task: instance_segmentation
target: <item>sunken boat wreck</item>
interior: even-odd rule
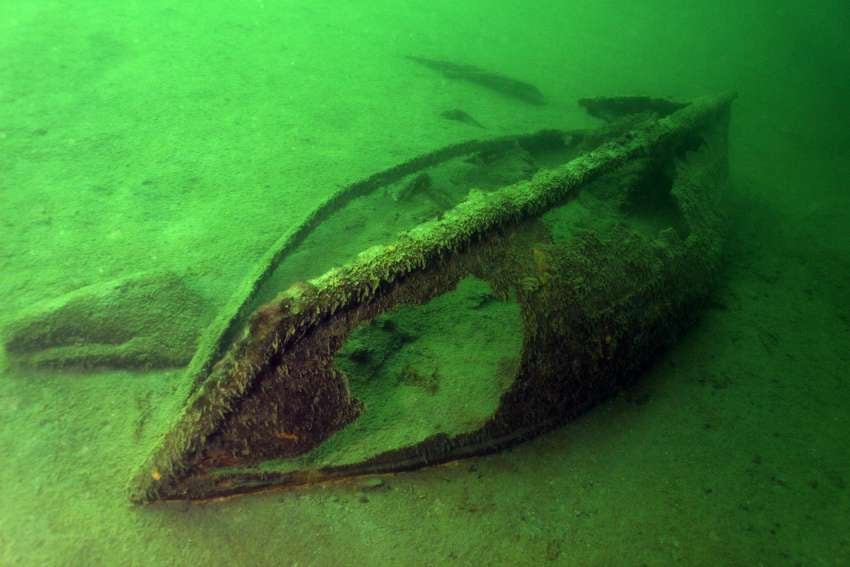
[[[498,450],[560,425],[631,381],[693,321],[709,294],[720,264],[723,235],[722,194],[728,178],[727,135],[731,94],[679,103],[639,97],[583,100],[582,105],[606,116],[606,125],[594,130],[556,131],[456,145],[427,154],[349,186],[332,197],[303,224],[284,235],[204,339],[188,370],[196,382],[182,413],[132,481],[132,500],[198,499],[410,469]],[[369,222],[388,202],[394,207],[379,223]]]
[[[728,177],[727,135],[732,94],[681,102],[641,97],[594,98],[579,102],[605,123],[597,129],[557,130],[459,144],[435,150],[343,188],[276,242],[201,339],[185,374],[193,385],[179,415],[131,480],[131,499],[137,503],[176,499],[199,499],[411,469],[499,450],[562,424],[629,383],[694,321],[708,297],[720,266],[724,227],[722,204]]]

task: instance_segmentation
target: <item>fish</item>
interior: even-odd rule
[[[482,69],[472,65],[407,55],[407,59],[440,73],[448,79],[466,81],[499,93],[503,95],[529,104],[538,106],[547,104],[545,98],[540,90],[532,84]]]
[[[445,119],[459,122],[480,128],[486,128],[468,113],[460,109],[450,109],[452,110],[447,110],[440,113],[440,117]]]

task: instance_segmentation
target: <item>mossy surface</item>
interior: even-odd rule
[[[420,465],[501,447],[547,429],[574,416],[630,380],[693,319],[689,315],[707,294],[719,261],[720,235],[713,195],[725,185],[725,118],[732,96],[699,99],[665,118],[640,117],[631,131],[614,130],[611,140],[564,164],[494,192],[471,191],[463,201],[440,218],[420,224],[389,245],[375,245],[358,254],[352,262],[305,283],[298,283],[253,314],[243,335],[189,399],[184,414],[132,483],[133,499],[191,497],[251,490],[268,484],[313,482],[318,479],[307,470],[277,475],[250,472],[223,478],[208,476],[207,471],[237,465],[255,465],[272,457],[294,458],[308,452],[360,417],[363,403],[352,397],[345,375],[333,367],[332,356],[356,326],[400,304],[424,302],[451,289],[469,273],[481,274],[501,295],[514,288],[523,311],[524,347],[517,380],[490,421],[474,432],[453,436],[442,432],[414,446],[392,450],[357,464],[325,468],[318,477]],[[635,159],[674,160],[682,145],[703,134],[721,149],[697,167],[702,183],[681,183],[682,207],[691,204],[694,233],[662,255],[649,238],[615,221],[624,200],[616,191],[604,191],[616,218],[577,233],[562,249],[549,245],[547,232],[539,230],[535,217],[576,196],[595,181],[613,175],[622,195],[632,190],[632,175],[623,176],[621,169]],[[665,183],[660,191],[675,191]]]
[[[522,335],[519,306],[514,302],[499,301],[485,282],[467,277],[459,283],[457,288],[421,306],[400,308],[379,317],[355,330],[336,357],[337,364],[346,373],[351,394],[363,403],[362,415],[315,450],[287,464],[287,468],[315,468],[353,464],[390,451],[413,445],[440,433],[453,436],[480,428],[496,411],[501,395],[512,385],[521,352]]]

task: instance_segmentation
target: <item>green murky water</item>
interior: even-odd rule
[[[850,196],[850,113],[847,109],[850,13],[842,2],[547,2],[187,2],[58,2],[20,0],[0,3],[0,331],[5,345],[0,364],[0,565],[107,564],[476,565],[841,565],[850,562],[850,385]],[[190,386],[180,368],[192,354],[192,337],[207,327],[273,243],[343,186],[445,145],[553,128],[580,129],[600,125],[575,103],[586,96],[629,94],[684,98],[736,90],[730,134],[730,232],[722,279],[697,325],[632,386],[563,428],[507,452],[354,484],[255,495],[210,503],[131,506],[126,484],[179,413]],[[435,343],[397,344],[386,370],[400,383],[398,405],[412,404],[413,419],[393,432],[408,439],[444,425],[429,403],[461,405],[464,394]],[[464,198],[399,185],[382,189],[383,204],[410,203],[399,216],[377,213],[369,227],[378,243]],[[350,254],[352,226],[312,234],[328,248],[322,258],[296,253],[286,260],[299,277],[312,277]],[[457,343],[452,332],[478,337],[485,360],[459,359],[491,376],[489,350],[515,352],[516,336],[453,328],[432,314],[436,338]],[[487,178],[469,162],[453,170],[451,184],[485,191],[531,174],[521,159]],[[505,384],[483,380],[465,417],[478,420],[490,410]],[[64,370],[15,365],[15,344],[40,360],[73,358],[85,364]],[[514,304],[494,302],[479,315],[514,322]],[[25,340],[9,343],[23,317],[36,322]],[[473,280],[448,302],[480,297]],[[68,316],[56,327],[42,318],[59,308]],[[365,400],[371,395],[367,372],[356,385]],[[96,359],[109,368],[87,368]]]

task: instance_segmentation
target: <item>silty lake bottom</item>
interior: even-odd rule
[[[847,103],[850,16],[842,2],[695,2],[686,6],[655,0],[647,3],[603,2],[589,4],[446,2],[256,3],[81,2],[71,6],[42,1],[7,2],[0,6],[0,331],[4,344],[0,390],[0,565],[104,564],[471,565],[841,565],[850,562],[850,390],[850,237],[850,142]],[[220,312],[273,243],[345,185],[443,146],[549,129],[591,129],[603,125],[575,103],[583,97],[630,95],[685,99],[735,90],[729,136],[728,232],[719,279],[694,325],[631,385],[560,428],[504,451],[409,472],[206,502],[130,503],[127,485],[175,421],[190,388],[181,367],[197,336]],[[110,360],[106,368],[59,370],[17,363],[8,337],[22,317],[78,301],[82,324],[64,332],[70,357],[86,341],[100,346],[84,354]],[[118,296],[143,324],[139,334],[165,320],[180,323],[132,345],[114,317]],[[387,190],[385,206],[437,206],[422,184]],[[412,389],[437,397],[448,391],[408,372]],[[393,219],[382,212],[365,228],[389,231]],[[347,241],[336,233],[327,235],[328,255]],[[134,355],[144,370],[119,363]]]

